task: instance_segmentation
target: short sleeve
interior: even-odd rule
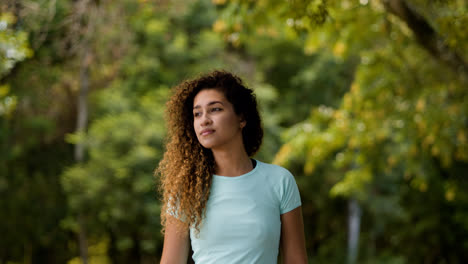
[[[301,202],[299,190],[293,175],[289,171],[285,170],[285,174],[282,180],[282,185],[280,188],[280,214],[286,213],[300,206],[301,206]]]

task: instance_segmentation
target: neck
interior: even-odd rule
[[[253,166],[251,161],[244,148],[243,147],[237,151],[233,151],[232,149],[228,151],[222,150],[213,150],[213,153],[216,165],[215,172],[217,175],[228,176],[239,176],[248,172],[252,170]]]

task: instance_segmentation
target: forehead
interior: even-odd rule
[[[215,101],[226,102],[227,100],[223,92],[213,88],[209,88],[211,89],[204,89],[202,90],[195,96],[193,104],[194,106],[201,105],[209,104],[211,102]]]

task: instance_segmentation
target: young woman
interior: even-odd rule
[[[167,115],[168,139],[166,151],[157,171],[161,178],[160,187],[163,195],[161,219],[165,236],[161,263],[187,263],[191,243],[195,263],[209,264],[214,263],[261,263],[269,264],[277,262],[279,248],[282,253],[283,263],[307,263],[300,196],[293,176],[285,168],[265,163],[250,158],[260,147],[263,135],[256,99],[253,91],[245,87],[239,78],[227,72],[216,71],[193,80],[184,82],[176,87],[173,95],[167,104]]]

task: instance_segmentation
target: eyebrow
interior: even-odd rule
[[[206,105],[208,106],[218,103],[222,105],[224,104],[220,101],[213,101],[211,102],[210,102]],[[197,109],[202,107],[199,105],[197,105],[193,107],[193,109]]]

